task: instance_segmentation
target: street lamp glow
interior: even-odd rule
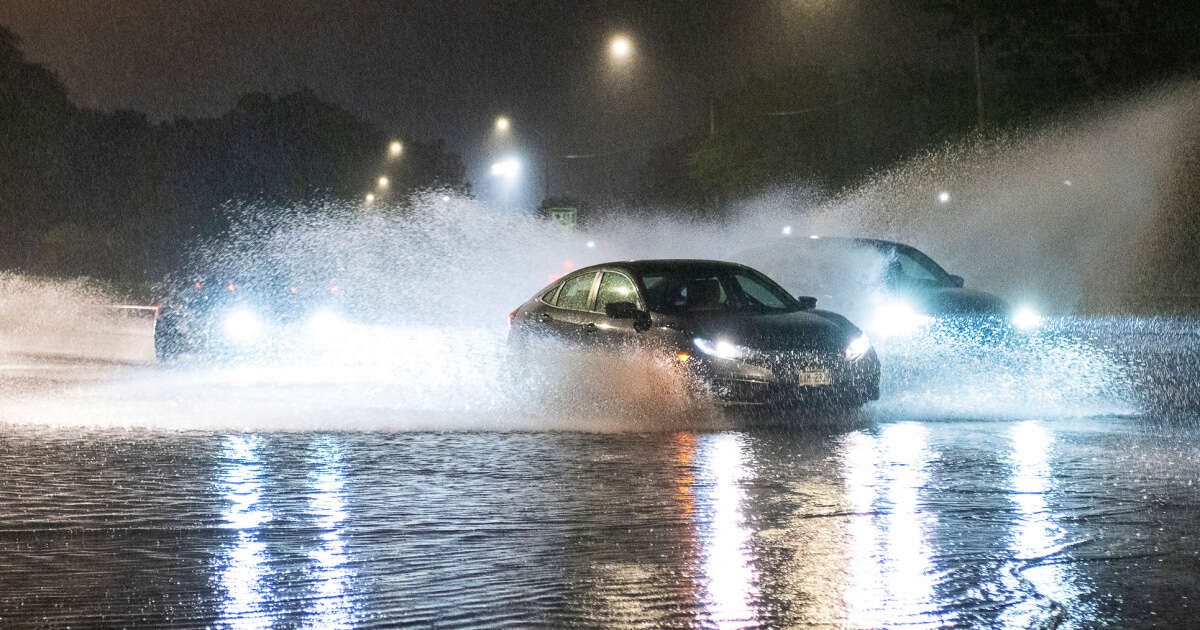
[[[942,191],[938,193],[938,201],[941,203],[945,203],[949,202],[951,197],[949,191]]]
[[[624,35],[617,35],[612,38],[610,45],[610,51],[612,58],[618,61],[625,61],[632,55],[633,49],[633,45],[630,39]]]
[[[403,146],[401,142],[397,141],[392,141],[389,146],[388,152],[391,157],[398,157],[403,151]]]
[[[500,133],[504,133],[509,130],[511,125],[510,121],[507,117],[503,116],[498,116],[495,121],[495,130]]]
[[[451,198],[449,195],[442,195],[441,197],[441,201],[444,202],[449,202]]]
[[[373,193],[368,193],[365,197],[365,202],[369,204],[374,202],[376,199],[376,195]]]
[[[587,248],[594,248],[597,246],[596,245],[595,241],[589,240],[585,244]]]
[[[390,179],[386,176],[380,176],[377,181],[378,188],[384,189],[388,188],[390,184]]]
[[[789,225],[784,225],[781,231],[782,235],[787,236],[791,235],[792,233],[792,227]]]
[[[520,172],[521,164],[516,158],[507,158],[491,164],[491,175],[507,179],[515,179]]]

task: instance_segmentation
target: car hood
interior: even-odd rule
[[[943,287],[924,290],[912,296],[928,315],[1005,315],[1010,307],[1004,300],[990,293],[966,288]]]
[[[688,332],[695,336],[715,340],[723,339],[735,344],[758,350],[805,350],[827,352],[841,352],[845,347],[850,333],[833,321],[813,311],[799,311],[790,313],[758,315],[732,314],[691,315],[685,325]]]

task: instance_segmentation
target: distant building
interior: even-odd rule
[[[577,217],[578,213],[577,208],[571,207],[556,207],[554,208],[547,208],[545,212],[549,218],[569,228],[575,228],[577,223]]]

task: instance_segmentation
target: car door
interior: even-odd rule
[[[637,344],[641,341],[642,333],[637,330],[636,323],[632,318],[617,319],[606,316],[606,306],[611,303],[622,302],[631,302],[640,309],[645,310],[645,304],[638,292],[636,285],[630,277],[622,272],[614,270],[604,270],[597,285],[595,303],[593,309],[593,328],[589,329],[585,327],[585,339],[589,344],[614,349],[626,348]]]
[[[587,271],[568,276],[563,282],[553,305],[547,305],[536,315],[538,324],[542,326],[555,337],[561,341],[574,344],[584,342],[585,329],[589,332],[595,328],[594,315],[591,310],[595,290],[600,274],[594,271]]]

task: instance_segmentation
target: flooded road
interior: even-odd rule
[[[1009,347],[1003,361],[949,364],[946,351],[925,361],[893,351],[883,399],[857,415],[754,423],[706,416],[685,427],[638,399],[624,408],[593,404],[512,407],[469,389],[487,376],[428,363],[394,382],[248,367],[206,372],[11,355],[0,368],[0,581],[0,627],[120,626],[246,628],[400,626],[452,628],[529,627],[1005,627],[1009,628],[1182,627],[1193,623],[1200,586],[1200,432],[1196,420],[1197,328],[1192,324],[1121,325],[1121,334],[1071,333],[1071,344],[1035,343],[1036,363]],[[567,392],[597,391],[592,373]],[[443,375],[414,390],[421,369]],[[431,340],[429,358],[446,353]],[[991,379],[991,391],[970,394]]]
[[[1194,430],[1148,428],[1133,419],[1095,418],[1085,420],[989,422],[871,421],[853,428],[631,434],[527,433],[154,433],[8,428],[0,443],[5,482],[0,488],[0,621],[4,626],[98,624],[117,626],[340,627],[381,624],[447,627],[659,627],[924,626],[1081,627],[1182,626],[1194,620],[1200,546],[1195,527],[1200,511],[1200,443]]]

